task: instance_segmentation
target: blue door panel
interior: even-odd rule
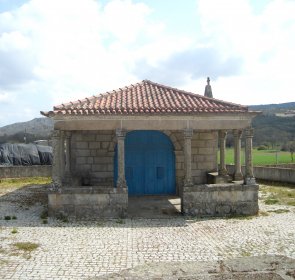
[[[175,194],[175,160],[173,144],[166,135],[158,131],[134,131],[127,133],[125,141],[125,173],[128,189],[128,193],[131,195],[141,195],[164,194]],[[115,151],[114,164],[115,162],[114,174],[115,182],[117,179],[117,151]]]

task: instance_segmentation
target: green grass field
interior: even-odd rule
[[[277,154],[275,150],[261,150],[253,149],[253,164],[256,165],[267,165],[274,164],[279,163],[277,164],[288,163],[292,163],[291,158],[290,152],[285,152],[279,151]],[[230,148],[226,150],[226,163],[229,164],[233,164],[234,162],[234,148]],[[241,160],[242,164],[244,163],[245,153],[243,148],[241,151]],[[295,154],[294,157],[295,159]]]

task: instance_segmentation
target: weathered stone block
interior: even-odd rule
[[[90,150],[86,149],[85,150],[79,149],[78,148],[75,152],[77,157],[86,157],[90,156]]]
[[[92,157],[86,157],[87,161],[86,159],[87,164],[93,164],[94,160],[94,158]]]
[[[113,171],[114,169],[114,165],[112,164],[108,164],[107,167],[107,171]]]
[[[214,133],[210,132],[203,132],[199,134],[199,139],[202,140],[213,140],[215,137]]]
[[[57,215],[60,213],[75,217],[79,219],[92,219],[105,217],[112,218],[125,217],[127,212],[128,200],[128,196],[127,192],[121,192],[115,193],[112,191],[108,191],[105,193],[92,193],[90,188],[85,191],[78,193],[61,193],[49,194],[48,198],[49,204],[49,212],[50,216]]]
[[[93,164],[91,169],[93,172],[100,171],[108,171],[108,165],[106,164]]]
[[[200,170],[204,170],[208,171],[208,172],[213,170],[214,169],[215,169],[216,164],[215,162],[211,162],[206,161],[202,162],[198,162],[197,164],[197,168]]]
[[[106,164],[111,163],[113,162],[113,158],[111,157],[104,156],[101,156],[94,158],[94,163],[97,164]]]
[[[93,174],[93,176],[100,178],[106,178],[111,177],[111,178],[113,177],[113,173],[108,171],[103,171],[105,172],[100,171],[102,172],[95,172],[91,173]]]
[[[201,155],[212,155],[214,153],[214,149],[212,148],[199,148],[198,151],[200,152],[197,152]]]
[[[96,136],[96,140],[102,142],[108,142],[113,141],[114,135],[108,134],[100,134]]]
[[[95,137],[96,138],[94,134],[84,134],[86,135],[82,135],[82,140],[85,141],[90,142],[91,141],[95,141]]]
[[[110,142],[101,142],[101,145],[102,149],[109,149]]]
[[[206,147],[206,141],[204,140],[192,140],[192,144],[191,142],[192,148]]]
[[[97,150],[90,150],[90,155],[93,156],[97,156]]]
[[[216,184],[214,185],[197,185],[190,187],[184,187],[182,195],[182,208],[185,214],[200,216],[215,216],[238,215],[255,215],[258,211],[258,186],[249,186],[230,184]]]
[[[77,165],[81,164],[85,164],[87,161],[87,157],[77,157],[76,160],[76,164],[79,164]]]
[[[99,149],[100,147],[100,142],[89,142],[89,149]]]
[[[195,154],[197,155],[193,155],[192,158],[193,162],[198,162],[203,161],[207,158],[203,155],[201,155]]]
[[[88,142],[77,142],[75,143],[76,149],[87,149],[88,147]]]

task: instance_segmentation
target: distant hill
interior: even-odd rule
[[[24,142],[24,137],[26,137],[27,142],[30,142],[41,139],[48,139],[53,128],[53,120],[48,118],[36,118],[30,121],[11,124],[0,128],[0,143],[11,142],[17,143],[20,142]]]
[[[261,111],[266,115],[276,115],[281,117],[294,116],[295,112],[295,102],[291,102],[287,103],[275,104],[255,105],[251,105],[250,104],[249,109],[257,111]]]
[[[290,103],[258,105],[250,105],[248,109],[256,111],[262,111],[263,113],[255,118],[252,125],[255,129],[254,142],[255,146],[258,146],[267,143],[273,146],[274,145],[287,143],[291,141],[295,141],[295,116],[291,113],[295,112],[295,102],[288,102]],[[50,134],[53,128],[53,121],[49,118],[36,118],[30,121],[12,124],[0,128],[0,143],[10,142],[13,143],[24,142],[24,136],[27,142],[31,142],[42,139],[50,139]]]

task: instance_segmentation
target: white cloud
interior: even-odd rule
[[[0,102],[3,103],[9,103],[11,100],[8,93],[6,92],[0,92]]]
[[[141,40],[148,42],[154,36],[151,32],[157,27],[147,19],[150,11],[147,5],[140,3],[136,4],[128,0],[124,1],[109,1],[103,8],[98,2],[91,0],[68,0],[60,1],[32,0],[15,10],[0,14],[0,23],[6,23],[0,27],[0,59],[3,63],[0,67],[0,72],[4,73],[0,79],[0,87],[19,89],[18,93],[12,90],[9,94],[17,96],[20,108],[25,114],[23,98],[34,98],[32,102],[42,104],[41,110],[46,109],[41,101],[44,96],[50,102],[45,104],[48,110],[54,105],[98,93],[98,91],[110,90],[128,83],[137,81],[136,77],[127,69],[133,66],[134,56],[145,54],[137,50],[144,44]],[[34,108],[33,112],[37,113],[37,108]],[[146,38],[144,34],[150,34]]]
[[[291,1],[275,0],[270,2],[260,14],[253,13],[252,1],[240,0],[239,1],[233,0],[220,1],[212,0],[200,0],[198,5],[202,26],[202,32],[207,35],[206,39],[212,44],[217,46],[225,55],[234,54],[240,55],[245,61],[244,67],[242,75],[234,77],[214,77],[219,78],[214,86],[215,92],[224,93],[222,98],[246,104],[276,102],[286,102],[294,100],[294,95],[288,83],[293,77],[292,70],[295,63],[295,37],[291,35],[295,30],[295,21],[294,17],[295,9],[295,2]]]
[[[38,110],[49,110],[54,105],[120,87],[146,78],[203,94],[206,75],[212,76],[213,93],[217,98],[244,104],[293,101],[294,91],[290,90],[295,62],[295,21],[295,2],[286,0],[272,0],[257,13],[253,9],[254,1],[246,0],[197,0],[198,14],[196,19],[201,27],[189,36],[188,33],[173,33],[163,15],[160,20],[153,19],[153,10],[149,1],[116,0],[106,1],[104,5],[96,0],[30,0],[20,7],[0,14],[0,111],[13,121],[18,121],[23,117],[38,116]],[[8,107],[8,101],[16,105]]]

